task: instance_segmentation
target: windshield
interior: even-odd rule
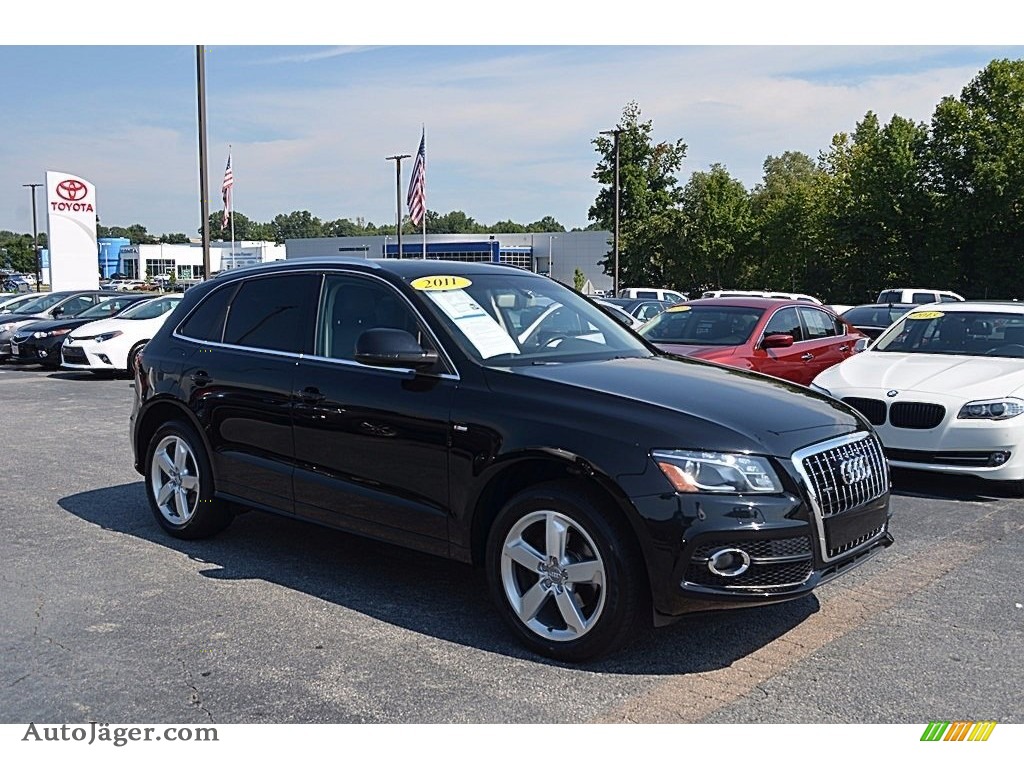
[[[673,307],[658,315],[637,331],[650,342],[657,344],[681,344],[707,346],[732,346],[743,343],[750,337],[764,310],[754,308],[718,306],[682,305]]]
[[[100,302],[76,316],[81,319],[88,318],[105,318],[116,314],[134,302],[127,298],[116,297]]]
[[[49,294],[38,298],[22,306],[18,310],[19,313],[30,314],[36,314],[45,311],[59,302],[67,298],[68,294]]]
[[[842,318],[853,326],[886,327],[903,315],[910,307],[884,306],[886,307],[859,307],[851,309],[842,314]]]
[[[1024,357],[1024,314],[993,311],[961,312],[946,312],[935,310],[921,310],[912,312],[882,335],[871,349],[878,352],[918,353],[976,356]]]
[[[629,356],[653,356],[652,352],[617,321],[585,299],[555,281],[528,273],[518,274],[475,274],[466,278],[446,276],[412,279],[410,283],[424,299],[424,306],[447,327],[465,353],[482,364],[498,366],[551,363]],[[458,287],[441,290],[433,287],[446,281]]]
[[[181,296],[166,296],[155,300],[142,302],[133,306],[122,313],[118,318],[140,320],[157,318],[171,311],[181,300]]]

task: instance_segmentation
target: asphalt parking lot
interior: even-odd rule
[[[893,500],[895,545],[857,570],[794,603],[688,619],[641,636],[621,654],[583,667],[569,667],[530,655],[513,641],[489,603],[483,574],[470,567],[262,513],[243,514],[226,532],[211,540],[185,543],[162,534],[147,508],[141,477],[132,470],[127,430],[132,394],[130,381],[8,365],[0,367],[3,436],[0,454],[0,722],[289,723],[586,723],[641,722],[814,723],[922,723],[942,719],[1024,721],[1024,582],[1024,502],[976,482],[897,473]]]

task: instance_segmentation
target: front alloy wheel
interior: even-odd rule
[[[566,481],[545,483],[523,491],[507,503],[494,520],[488,535],[485,563],[492,596],[500,614],[523,644],[535,652],[565,662],[580,662],[613,652],[645,625],[644,614],[650,598],[638,545],[622,513],[602,494],[584,483]]]
[[[573,640],[586,635],[600,619],[605,603],[605,567],[597,547],[587,532],[570,517],[552,510],[539,510],[523,517],[510,529],[504,540],[501,557],[501,578],[506,598],[522,623],[539,637],[559,641]]]

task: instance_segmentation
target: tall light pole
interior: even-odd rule
[[[207,153],[206,118],[205,75],[204,47],[197,44],[198,118],[201,210],[202,231],[202,240],[204,280],[210,279],[211,266],[210,259],[209,198],[206,157]]]
[[[39,291],[41,284],[41,261],[38,244],[37,214],[36,205],[36,195],[35,191],[37,187],[44,186],[38,182],[33,184],[25,184],[21,185],[31,189],[32,205],[33,233],[33,250],[35,258],[36,270],[36,290]]]
[[[408,154],[401,154],[387,157],[386,160],[393,160],[396,164],[396,230],[398,258],[403,258],[402,247],[401,222],[402,217],[401,194],[401,161],[412,156]]]
[[[619,239],[620,217],[620,139],[621,129],[614,129],[607,131],[600,131],[604,135],[612,135],[614,142],[614,222],[613,243],[614,265],[613,288],[613,296],[618,296],[619,288]]]

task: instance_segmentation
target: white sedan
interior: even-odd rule
[[[1015,482],[1018,491],[1024,491],[1024,304],[1005,302],[957,302],[921,306],[909,312],[882,333],[867,351],[852,357],[816,376],[811,386],[860,410],[875,427],[892,466]]]
[[[183,293],[162,295],[135,305],[114,318],[100,320],[81,326],[70,333],[61,348],[62,368],[125,372],[132,375],[135,355],[162,325],[170,313],[182,299]]]

